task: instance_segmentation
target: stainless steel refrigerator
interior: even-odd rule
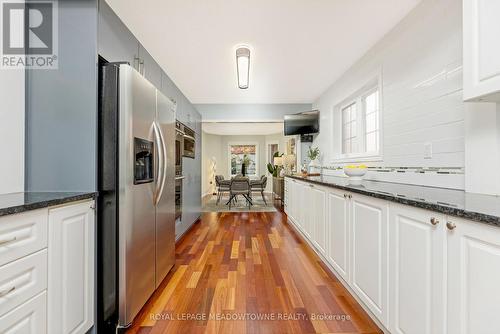
[[[99,221],[99,230],[98,303],[98,317],[106,330],[117,322],[119,327],[128,327],[142,307],[171,269],[175,261],[175,113],[175,104],[160,92],[138,72],[127,64],[104,64],[100,67],[99,104]]]

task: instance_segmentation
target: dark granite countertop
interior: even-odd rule
[[[41,208],[58,205],[70,202],[87,199],[95,198],[96,193],[92,192],[20,192],[18,193],[0,194],[0,216],[8,215]]]
[[[448,215],[456,216],[493,225],[500,227],[500,196],[495,196],[469,193],[459,190],[412,185],[375,181],[364,181],[359,185],[349,184],[349,179],[345,177],[327,176],[317,176],[305,177],[298,175],[285,175],[288,177],[320,185],[327,186],[386,200],[442,213]]]

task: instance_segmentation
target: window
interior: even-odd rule
[[[357,120],[356,109],[356,103],[353,103],[342,109],[342,118],[343,128],[342,132],[343,142],[343,153],[346,154],[352,153],[357,151],[357,140],[356,136],[357,128],[356,130],[357,125],[356,118]]]
[[[369,90],[364,90],[348,100],[337,109],[340,110],[341,128],[340,127],[342,150],[340,160],[355,158],[363,158],[378,157],[380,154],[380,138],[381,134],[380,127],[380,99],[378,86],[374,87],[372,86]]]
[[[253,176],[258,175],[257,164],[257,145],[253,144],[229,144],[230,166],[229,165],[231,177],[242,173],[242,166],[244,162],[246,165],[246,175]]]
[[[365,151],[369,153],[378,153],[379,149],[379,93],[378,89],[366,95],[363,99],[364,114],[365,126],[364,130],[365,132]]]

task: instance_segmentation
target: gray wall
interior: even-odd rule
[[[58,33],[59,45],[58,55],[59,65],[58,70],[26,70],[26,124],[25,187],[26,191],[96,191],[96,130],[97,108],[97,74],[96,70],[97,42],[97,0],[76,0],[72,1],[59,1]]]

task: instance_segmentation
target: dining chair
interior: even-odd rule
[[[251,181],[250,186],[251,184],[251,191],[259,191],[265,204],[266,206],[267,204],[267,202],[265,198],[264,192],[266,188],[267,184],[267,176],[263,175],[262,175],[260,179]]]
[[[217,190],[217,196],[216,205],[218,205],[225,192],[229,192],[230,188],[231,180],[225,180],[223,175],[217,175],[216,174],[215,179]]]
[[[226,205],[229,205],[230,210],[233,201],[238,195],[242,195],[246,199],[249,209],[253,203],[251,197],[251,191],[250,182],[247,177],[236,177],[231,180],[230,189],[230,197]]]

